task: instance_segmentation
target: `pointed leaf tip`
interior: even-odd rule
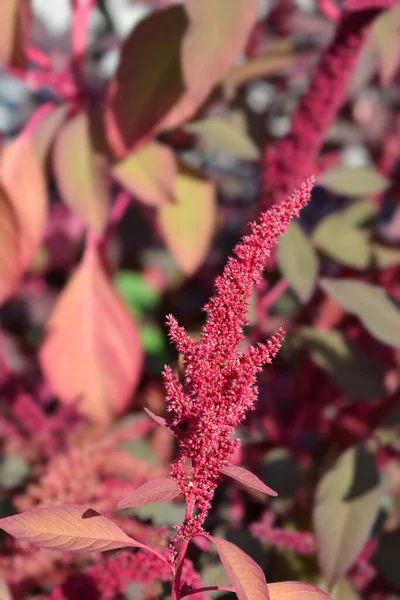
[[[271,600],[264,574],[260,567],[248,555],[235,545],[230,542],[207,535],[206,538],[213,542],[217,550],[223,566],[226,571],[239,600]]]
[[[147,504],[169,501],[177,497],[182,493],[180,487],[174,480],[166,478],[159,478],[154,480],[147,482],[136,489],[123,499],[119,501],[118,506],[119,509],[134,508]]]
[[[270,600],[331,600],[330,596],[318,588],[312,585],[298,582],[296,580],[276,583],[268,584],[268,588],[270,596]]]
[[[41,547],[55,550],[73,552],[105,551],[125,547],[144,547],[141,543],[131,538],[111,521],[87,506],[77,505],[62,505],[60,506],[48,506],[29,510],[23,513],[0,519],[0,528],[18,539],[34,543]]]
[[[275,497],[279,494],[273,490],[266,485],[255,475],[246,469],[242,467],[233,465],[228,465],[221,469],[222,473],[232,478],[246,486],[258,491],[266,494]]]

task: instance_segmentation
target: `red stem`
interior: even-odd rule
[[[176,561],[175,572],[172,583],[172,589],[171,600],[179,600],[180,598],[181,578],[183,566],[184,561],[189,542],[188,538],[180,541],[180,547],[178,551],[178,557]],[[185,521],[189,519],[192,515],[196,499],[192,498],[188,500],[186,507]]]

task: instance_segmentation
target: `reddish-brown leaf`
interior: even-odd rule
[[[165,204],[158,209],[158,222],[160,230],[173,257],[184,274],[190,276],[196,271],[206,256],[215,227],[216,213],[216,198],[214,185],[206,179],[193,172],[186,171],[179,174],[176,179],[175,196],[174,203]]]
[[[157,206],[172,201],[173,197],[177,172],[176,160],[172,150],[163,144],[154,142],[147,145],[141,149],[132,153],[124,160],[113,168],[113,174],[115,179],[142,202],[148,205]]]
[[[41,241],[47,217],[47,188],[43,168],[36,149],[32,129],[27,129],[5,147],[1,156],[0,167],[0,179],[3,186],[8,195],[17,219],[20,235],[20,267],[22,272],[28,267]]]
[[[270,600],[331,600],[330,596],[313,585],[292,581],[286,581],[288,582],[283,582],[268,584],[268,588],[270,596]]]
[[[119,509],[131,508],[135,508],[142,505],[168,501],[174,499],[182,493],[180,487],[174,480],[166,478],[159,478],[148,482],[147,482],[132,492],[126,497],[119,501],[118,506]]]
[[[0,289],[0,304],[9,298],[14,292],[18,284],[21,270],[20,262],[19,239],[20,234],[15,213],[11,204],[5,192],[0,187]]]
[[[232,478],[246,486],[269,495],[274,496],[279,495],[273,490],[266,485],[255,475],[246,469],[242,467],[233,465],[228,465],[220,469],[222,473]]]
[[[162,417],[157,415],[149,409],[145,407],[144,408],[145,412],[147,413],[152,420],[172,433],[172,432],[168,427],[166,423],[166,420]]]
[[[110,200],[110,194],[101,157],[96,155],[92,147],[89,132],[89,123],[87,115],[81,111],[62,128],[56,139],[54,150],[54,162],[56,179],[63,199],[70,208],[79,215],[87,226],[91,227],[96,234],[101,236],[107,223]]]
[[[123,411],[129,403],[140,375],[143,357],[137,328],[126,308],[114,290],[104,271],[95,249],[89,246],[82,262],[73,275],[60,297],[48,324],[48,333],[40,352],[40,362],[47,378],[55,392],[64,403],[70,403],[79,400],[79,410],[92,420],[103,422],[108,422]]]
[[[87,506],[75,505],[62,505],[43,507],[29,510],[23,513],[0,519],[0,528],[18,539],[30,542],[45,548],[62,551],[75,552],[104,551],[127,547],[143,547],[143,545],[127,535],[114,523]]]
[[[182,6],[175,6],[153,13],[139,24],[125,43],[118,72],[110,87],[105,115],[108,139],[118,156],[123,157],[130,148],[148,140],[161,130],[174,128],[192,116],[214,87],[230,69],[244,45],[250,29],[256,18],[259,5],[258,0],[217,0],[209,4],[206,11],[194,0],[189,0]],[[144,57],[140,62],[137,56]]]
[[[207,539],[211,540],[216,547],[221,561],[235,590],[237,596],[239,600],[270,600],[270,596],[263,571],[249,556],[235,545],[230,542],[207,535]]]
[[[28,28],[29,20],[29,3],[18,0],[1,0],[0,5],[0,61],[17,67],[24,68],[27,64],[24,48],[24,38]]]

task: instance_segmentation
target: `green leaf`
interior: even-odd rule
[[[160,300],[159,293],[147,283],[143,277],[138,273],[130,271],[119,271],[114,278],[114,283],[118,291],[136,318],[141,315],[143,311],[150,311],[156,308]]]
[[[287,232],[279,238],[277,249],[277,259],[280,270],[291,286],[301,301],[305,303],[311,298],[315,286],[318,269],[318,258],[307,237],[298,223],[292,221],[289,226]]]
[[[185,505],[182,503],[178,503],[165,502],[161,504],[152,504],[146,505],[133,509],[126,509],[133,512],[131,514],[143,520],[151,519],[154,525],[157,526],[167,525],[172,526],[183,522],[185,514]]]
[[[156,355],[160,354],[165,351],[166,347],[166,342],[165,337],[163,333],[160,328],[154,325],[148,324],[142,324],[140,328],[140,336],[142,344],[144,349],[147,354]]]
[[[342,332],[335,330],[320,330],[309,327],[302,327],[299,332],[299,336],[306,344],[310,351],[313,361],[331,377],[349,398],[355,399],[378,398],[386,394],[384,382],[384,371],[378,364],[367,356],[353,341],[346,339]]]
[[[394,266],[400,264],[400,249],[386,246],[379,244],[373,244],[372,247],[373,260],[373,264],[378,268],[383,269]]]
[[[344,576],[359,554],[368,538],[376,518],[381,498],[381,490],[378,472],[373,455],[369,453],[362,444],[349,449],[342,455],[331,470],[327,472],[318,485],[313,515],[314,530],[316,536],[318,560],[325,580],[329,589]]]
[[[227,121],[219,118],[211,118],[206,120],[191,123],[185,127],[186,131],[198,135],[208,145],[223,153],[226,153],[244,160],[256,160],[259,156],[259,152],[256,146],[250,138],[236,127]]]
[[[388,296],[383,288],[356,280],[348,279],[336,279],[322,278],[320,281],[321,288],[339,305],[352,314],[357,316],[371,335],[387,345],[395,347],[400,347],[400,307]]]
[[[7,489],[12,489],[21,485],[29,475],[29,465],[26,461],[15,455],[8,455],[0,462],[0,487]]]
[[[373,167],[357,167],[357,168],[342,166],[335,166],[327,171],[321,176],[320,181],[321,185],[330,191],[339,194],[349,196],[362,196],[368,194],[374,194],[383,192],[389,187],[389,180],[383,176]]]
[[[378,66],[381,83],[384,87],[389,84],[395,75],[400,65],[400,37],[399,33],[400,23],[400,7],[394,7],[392,10],[384,11],[376,20],[372,28],[372,40],[378,55]]]
[[[328,216],[321,221],[315,229],[313,233],[313,240],[317,248],[329,257],[342,264],[361,270],[367,268],[371,261],[372,251],[370,243],[370,232],[356,227],[372,216],[368,203],[364,202],[357,202],[346,209]]]

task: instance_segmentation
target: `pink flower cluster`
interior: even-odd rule
[[[252,289],[261,279],[261,274],[272,248],[280,235],[284,234],[291,220],[309,200],[313,182],[311,178],[285,202],[262,215],[260,219],[250,225],[250,232],[235,248],[235,258],[230,258],[222,275],[216,279],[216,294],[204,308],[208,315],[199,340],[196,344],[177,323],[172,316],[167,317],[171,339],[183,357],[185,375],[183,383],[179,381],[169,366],[164,369],[164,377],[166,389],[167,423],[179,440],[180,451],[172,466],[171,475],[180,485],[188,506],[198,509],[198,513],[194,518],[189,510],[182,528],[178,528],[178,534],[187,539],[200,532],[220,476],[220,469],[227,464],[232,453],[237,449],[238,441],[231,438],[235,428],[244,418],[247,411],[252,409],[257,395],[256,378],[264,363],[270,363],[279,350],[283,334],[282,329],[264,344],[253,346],[245,353],[240,352],[240,343],[244,338],[242,330],[247,323],[247,311]],[[185,468],[189,459],[192,467],[189,473]]]
[[[250,530],[256,537],[266,541],[274,547],[279,547],[296,552],[302,555],[311,555],[315,553],[316,549],[316,545],[314,537],[311,532],[290,531],[273,526],[275,517],[272,511],[267,510],[264,514],[261,521],[250,525]]]

